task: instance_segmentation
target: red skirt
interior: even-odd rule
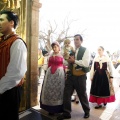
[[[107,103],[116,101],[115,100],[115,95],[113,95],[109,97],[96,97],[92,95],[90,95],[89,102],[96,103],[99,105],[102,103]]]

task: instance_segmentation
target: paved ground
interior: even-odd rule
[[[116,101],[113,103],[111,103],[107,104],[107,106],[100,109],[96,109],[98,110],[94,109],[94,108],[96,104],[94,104],[90,103],[90,107],[91,109],[90,114],[90,118],[86,119],[89,120],[120,120],[120,88],[119,86],[120,78],[115,78],[113,84],[114,82],[115,93],[116,97]],[[81,107],[81,106],[80,102],[79,104],[74,103],[73,101],[72,103],[72,114],[71,112],[72,118],[69,120],[84,120],[83,117],[84,113]],[[41,109],[40,109],[39,105],[37,106],[36,106],[33,108],[39,111],[40,111],[41,114],[44,115],[53,120],[56,120],[56,118],[58,115],[53,116],[49,116],[47,112]],[[89,92],[91,83],[89,79],[89,73],[88,76],[87,84],[87,88],[88,98],[89,96]],[[39,89],[38,93],[38,97],[40,95],[41,87],[43,79],[43,75],[42,75],[40,80],[41,84],[38,84],[38,89]],[[47,119],[43,119],[41,120],[45,120]]]

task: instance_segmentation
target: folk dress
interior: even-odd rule
[[[51,113],[59,113],[63,112],[63,95],[65,83],[65,79],[64,66],[63,62],[64,60],[62,55],[60,54],[56,55],[52,54],[49,58],[48,63],[48,67],[45,78],[43,84],[41,92],[40,103],[40,107],[45,110]]]
[[[114,102],[115,100],[115,95],[113,94],[111,94],[110,84],[109,77],[107,73],[108,71],[111,77],[112,75],[113,77],[113,69],[112,65],[113,66],[111,61],[107,56],[103,55],[104,56],[100,57],[99,56],[95,58],[95,59],[90,72],[90,78],[92,81],[91,85],[90,96],[89,101],[93,103],[97,103],[99,105],[102,103]]]

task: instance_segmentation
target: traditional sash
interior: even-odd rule
[[[84,73],[82,69],[77,69],[76,71],[75,66],[73,66],[72,73],[73,71],[73,75],[78,76],[84,75],[85,73],[85,71]]]

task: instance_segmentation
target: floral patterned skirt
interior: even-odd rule
[[[51,73],[51,69],[49,68],[47,71],[43,84],[41,93],[40,102],[40,107],[49,112],[55,113],[59,113],[62,112],[63,106],[63,96],[65,81],[65,76],[64,71],[62,67],[61,67],[59,68],[58,68],[54,74]]]

